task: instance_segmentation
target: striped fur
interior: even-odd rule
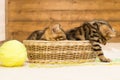
[[[94,51],[98,56],[101,61],[104,62],[110,62],[110,59],[106,58],[103,53],[100,44],[104,44],[105,45],[108,40],[114,36],[115,36],[115,32],[111,26],[105,21],[101,20],[96,20],[89,22],[85,22],[82,26],[78,27],[77,27],[66,32],[66,35],[68,40],[89,40],[91,43],[93,47],[92,47]],[[98,51],[100,52],[98,55]]]

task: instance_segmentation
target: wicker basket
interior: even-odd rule
[[[95,61],[96,57],[96,54],[94,54],[91,48],[91,43],[90,45],[89,41],[47,41],[31,40],[24,40],[23,42],[25,45],[27,49],[29,62],[34,63],[61,63],[59,64],[64,63],[66,64],[71,63],[76,63],[87,62],[91,62]]]

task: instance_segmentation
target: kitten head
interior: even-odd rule
[[[102,35],[106,40],[106,41],[116,36],[116,32],[115,31],[108,22],[107,22],[103,20],[97,20],[90,22],[92,25],[98,27],[100,32]],[[106,44],[106,42],[103,42],[103,44]]]
[[[61,25],[59,24],[54,24],[46,28],[44,33],[42,37],[40,38],[42,39],[50,41],[57,41],[62,40],[66,40],[66,36],[65,33],[61,27]]]

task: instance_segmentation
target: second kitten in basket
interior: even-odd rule
[[[66,36],[65,33],[60,24],[54,24],[48,27],[43,30],[37,30],[32,33],[27,39],[28,40],[42,40],[53,41],[66,40]]]
[[[66,40],[66,38],[67,40],[66,35],[63,29],[62,29],[60,24],[56,24],[52,25],[46,28],[46,29],[41,37],[41,40],[54,41]]]

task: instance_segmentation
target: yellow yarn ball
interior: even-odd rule
[[[9,67],[21,66],[25,64],[24,63],[26,60],[27,56],[27,52],[25,46],[20,42],[16,40],[12,40],[5,42],[0,48],[0,61],[1,65]]]

